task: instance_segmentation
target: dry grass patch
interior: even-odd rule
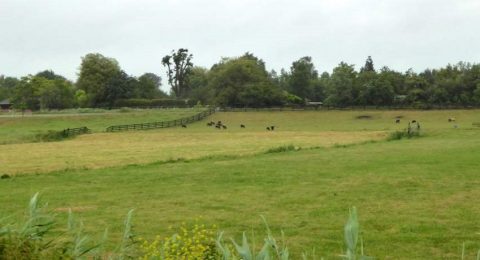
[[[132,132],[112,134],[96,134],[81,136],[75,139],[62,142],[17,144],[3,145],[0,154],[0,162],[3,171],[10,174],[29,173],[36,172],[41,173],[67,169],[99,168],[132,164],[141,164],[180,158],[189,159],[219,155],[242,155],[253,154],[265,151],[270,148],[285,145],[293,145],[305,148],[317,146],[331,146],[335,144],[345,144],[382,139],[387,135],[383,131],[361,132],[315,132],[293,131],[263,132],[220,132],[202,133],[161,130],[162,131]]]

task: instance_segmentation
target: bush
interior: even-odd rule
[[[404,138],[408,138],[408,139],[421,136],[420,135],[420,132],[416,131],[414,132],[410,132],[406,130],[404,131],[397,131],[390,133],[390,134],[387,139],[387,140],[391,141],[396,140],[400,140]]]
[[[122,99],[115,102],[115,107],[137,107],[141,108],[160,107],[192,107],[197,104],[197,100],[189,99],[185,100],[173,99]]]
[[[390,134],[387,139],[388,140],[390,141],[403,139],[404,138],[409,138],[419,137],[420,135],[420,123],[416,122],[414,123],[409,123],[407,128],[405,130],[401,131],[397,131],[390,133]]]
[[[41,133],[36,135],[34,139],[35,139],[35,141],[43,142],[60,141],[70,137],[67,135],[62,131],[56,131],[50,130],[45,133]]]
[[[301,148],[297,146],[289,145],[285,145],[283,146],[277,147],[268,149],[265,153],[276,153],[292,151],[296,151],[301,150]]]
[[[147,260],[150,259],[202,259],[211,260],[218,259],[218,255],[216,249],[214,231],[215,226],[213,226],[211,230],[205,227],[207,226],[196,223],[194,225],[188,226],[184,224],[180,227],[180,231],[172,236],[163,238],[163,239],[158,235],[153,241],[142,240],[140,246],[140,251],[142,255],[141,259]]]

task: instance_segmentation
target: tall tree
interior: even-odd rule
[[[192,70],[193,64],[191,61],[194,55],[188,53],[188,49],[179,48],[176,52],[173,49],[171,55],[166,55],[162,60],[162,64],[167,67],[167,71],[168,81],[171,86],[171,89],[177,98],[183,98],[188,94],[189,90],[188,80]]]
[[[214,65],[209,73],[209,85],[213,92],[215,97],[216,103],[225,106],[237,106],[257,107],[279,105],[283,103],[284,97],[280,88],[273,83],[260,59],[253,58],[249,55],[231,59],[224,59],[219,63]]]
[[[111,101],[105,100],[108,95],[103,94],[106,90],[108,82],[110,82],[113,78],[118,76],[121,71],[119,64],[115,59],[106,57],[97,53],[91,53],[82,58],[82,62],[80,68],[79,77],[77,83],[77,88],[85,91],[89,101],[89,106],[100,106]]]
[[[103,91],[99,97],[99,100],[103,100],[102,105],[112,108],[117,100],[122,99],[128,99],[134,97],[134,90],[136,85],[138,84],[136,79],[127,75],[124,71],[120,71],[108,80]]]
[[[301,58],[293,63],[290,69],[290,73],[288,82],[289,88],[289,92],[295,95],[305,99],[305,98],[310,99],[314,98],[315,89],[315,85],[318,79],[318,73],[315,68],[313,63],[311,57],[306,56]]]
[[[212,103],[213,99],[212,89],[209,87],[208,82],[209,70],[205,68],[196,66],[191,69],[192,71],[189,81],[189,85],[190,93],[188,94],[188,98],[199,101],[203,104],[207,104]]]
[[[350,65],[342,61],[333,71],[330,77],[330,80],[328,86],[328,97],[326,100],[327,104],[341,107],[353,105],[355,98],[354,94],[355,82],[357,75],[357,73],[354,68],[354,65]]]
[[[374,66],[373,60],[372,60],[371,56],[367,56],[369,57],[366,60],[365,65],[361,68],[360,72],[373,72],[375,71]]]

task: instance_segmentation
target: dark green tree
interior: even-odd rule
[[[365,65],[361,68],[360,72],[375,72],[373,60],[372,60],[371,56],[368,56],[367,61],[366,59]]]
[[[318,73],[315,68],[313,63],[311,57],[306,56],[301,58],[293,63],[290,69],[288,84],[288,88],[289,92],[293,94],[302,98],[313,99],[315,95],[315,86],[317,82],[318,78]]]
[[[138,98],[150,99],[167,97],[167,95],[160,89],[161,83],[161,77],[153,73],[144,73],[143,75],[138,78],[138,84],[137,82],[136,92],[135,96]]]
[[[179,48],[176,52],[173,49],[171,55],[167,55],[162,59],[162,63],[167,69],[168,82],[170,83],[172,93],[178,98],[186,97],[189,91],[189,86],[188,81],[192,70],[193,64],[191,61],[194,55],[188,53],[188,49]]]
[[[355,84],[357,73],[354,68],[354,65],[350,65],[344,62],[342,62],[334,69],[332,74],[331,74],[327,90],[328,96],[325,103],[328,105],[338,106],[342,107],[354,105],[355,98],[354,93]]]
[[[103,100],[105,102],[101,104],[110,108],[114,107],[116,101],[120,99],[128,99],[134,97],[134,92],[135,88],[138,83],[136,79],[127,75],[124,71],[120,71],[120,72],[116,74],[112,77],[110,79],[106,84],[103,92],[99,94],[99,100]]]
[[[248,107],[259,107],[281,105],[285,99],[279,87],[274,84],[268,74],[262,61],[250,55],[245,55],[241,57],[230,59],[224,59],[219,63],[214,65],[209,73],[209,86],[213,91],[216,103],[223,106]]]
[[[50,70],[45,70],[36,74],[35,76],[42,77],[51,80],[59,79],[64,80],[66,80],[63,76],[55,74],[54,71]]]
[[[199,101],[203,104],[209,104],[213,103],[213,92],[208,83],[209,70],[205,68],[196,66],[192,68],[192,72],[189,79],[189,86],[190,92],[188,98]]]
[[[121,71],[119,64],[115,59],[106,57],[97,53],[91,53],[82,58],[82,62],[80,66],[79,78],[76,85],[78,89],[84,90],[88,98],[90,106],[99,106],[108,103],[112,101],[104,99],[110,95],[105,94],[108,83],[112,81],[114,77],[118,77]],[[118,97],[123,95],[114,95]]]

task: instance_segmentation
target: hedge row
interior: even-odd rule
[[[120,99],[115,102],[115,107],[136,107],[140,108],[159,107],[191,107],[197,104],[197,100],[188,99],[184,100],[174,99]]]

